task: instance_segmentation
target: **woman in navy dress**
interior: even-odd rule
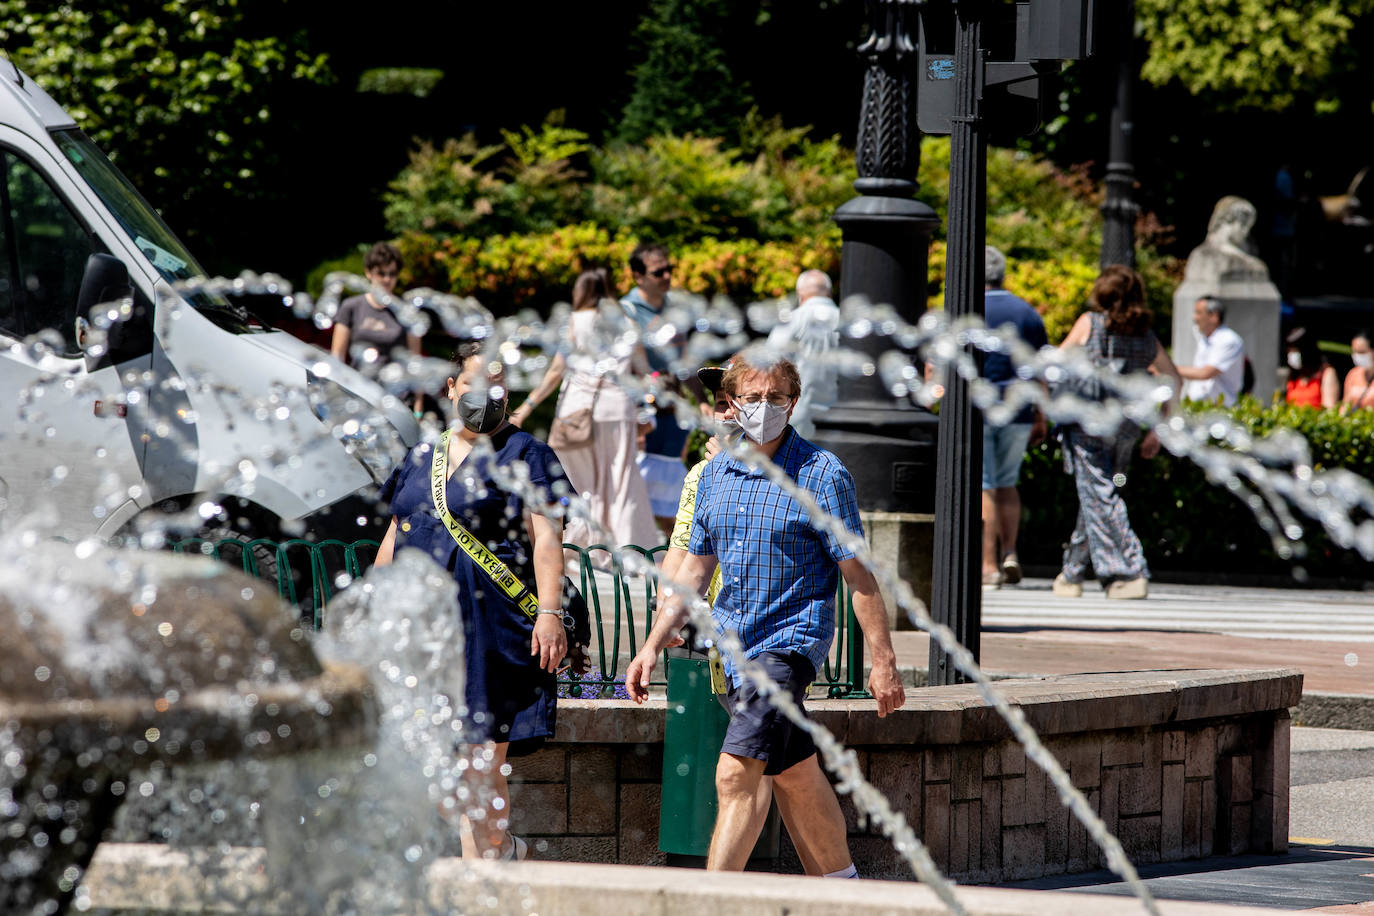
[[[377,555],[377,566],[390,563],[397,547],[422,549],[452,573],[457,585],[465,639],[467,713],[463,738],[485,778],[486,817],[476,824],[463,813],[461,831],[464,857],[524,858],[525,842],[508,833],[509,797],[504,769],[506,758],[532,752],[554,731],[556,706],[555,671],[568,649],[562,614],[562,523],[496,483],[493,466],[527,465],[530,485],[543,493],[546,504],[564,500],[572,490],[549,446],[505,421],[505,397],[499,367],[480,384],[489,364],[466,343],[459,351],[459,374],[447,380],[448,395],[463,425],[449,433],[446,499],[450,513],[537,595],[540,612],[533,623],[455,541],[435,511],[431,489],[432,445],[423,442],[412,450],[383,487],[382,498],[390,502],[392,521]],[[470,456],[476,442],[487,438],[495,457]]]

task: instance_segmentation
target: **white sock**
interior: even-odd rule
[[[831,873],[824,874],[824,878],[854,879],[858,878],[858,874],[856,866],[852,863],[845,868]]]

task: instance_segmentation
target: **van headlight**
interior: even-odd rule
[[[307,392],[312,411],[324,423],[350,454],[362,463],[377,484],[384,483],[393,469],[404,457],[406,451],[398,433],[380,409],[331,380],[307,371]]]

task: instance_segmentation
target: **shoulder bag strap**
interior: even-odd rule
[[[478,540],[473,534],[454,518],[447,508],[446,495],[447,463],[450,432],[446,429],[433,453],[431,477],[431,492],[437,511],[447,530],[458,545],[492,581],[505,594],[512,599],[522,613],[532,620],[536,619],[539,611],[537,597],[510,571],[506,565]]]

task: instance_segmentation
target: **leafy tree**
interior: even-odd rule
[[[636,34],[645,49],[645,59],[633,69],[634,92],[624,111],[619,136],[624,142],[640,142],[653,135],[694,133],[709,136],[729,135],[736,121],[750,106],[748,90],[734,78],[721,37],[730,33],[737,16],[728,0],[653,0],[650,13],[642,22]]]
[[[1335,78],[1359,65],[1359,44],[1350,40],[1360,17],[1374,13],[1373,0],[1137,0],[1137,25],[1150,47],[1141,71],[1142,78],[1160,87],[1176,79],[1193,95],[1209,94],[1219,107],[1251,107],[1281,112],[1310,97],[1318,110],[1333,110],[1342,103],[1335,91]]]
[[[308,51],[304,28],[291,29],[287,0],[168,0],[135,6],[111,0],[90,0],[79,5],[37,0],[0,0],[0,39],[21,68],[55,98],[155,204],[183,214],[223,211],[218,205],[227,198],[263,197],[266,174],[295,151],[294,115],[303,89],[328,83],[332,76],[325,56]]]

